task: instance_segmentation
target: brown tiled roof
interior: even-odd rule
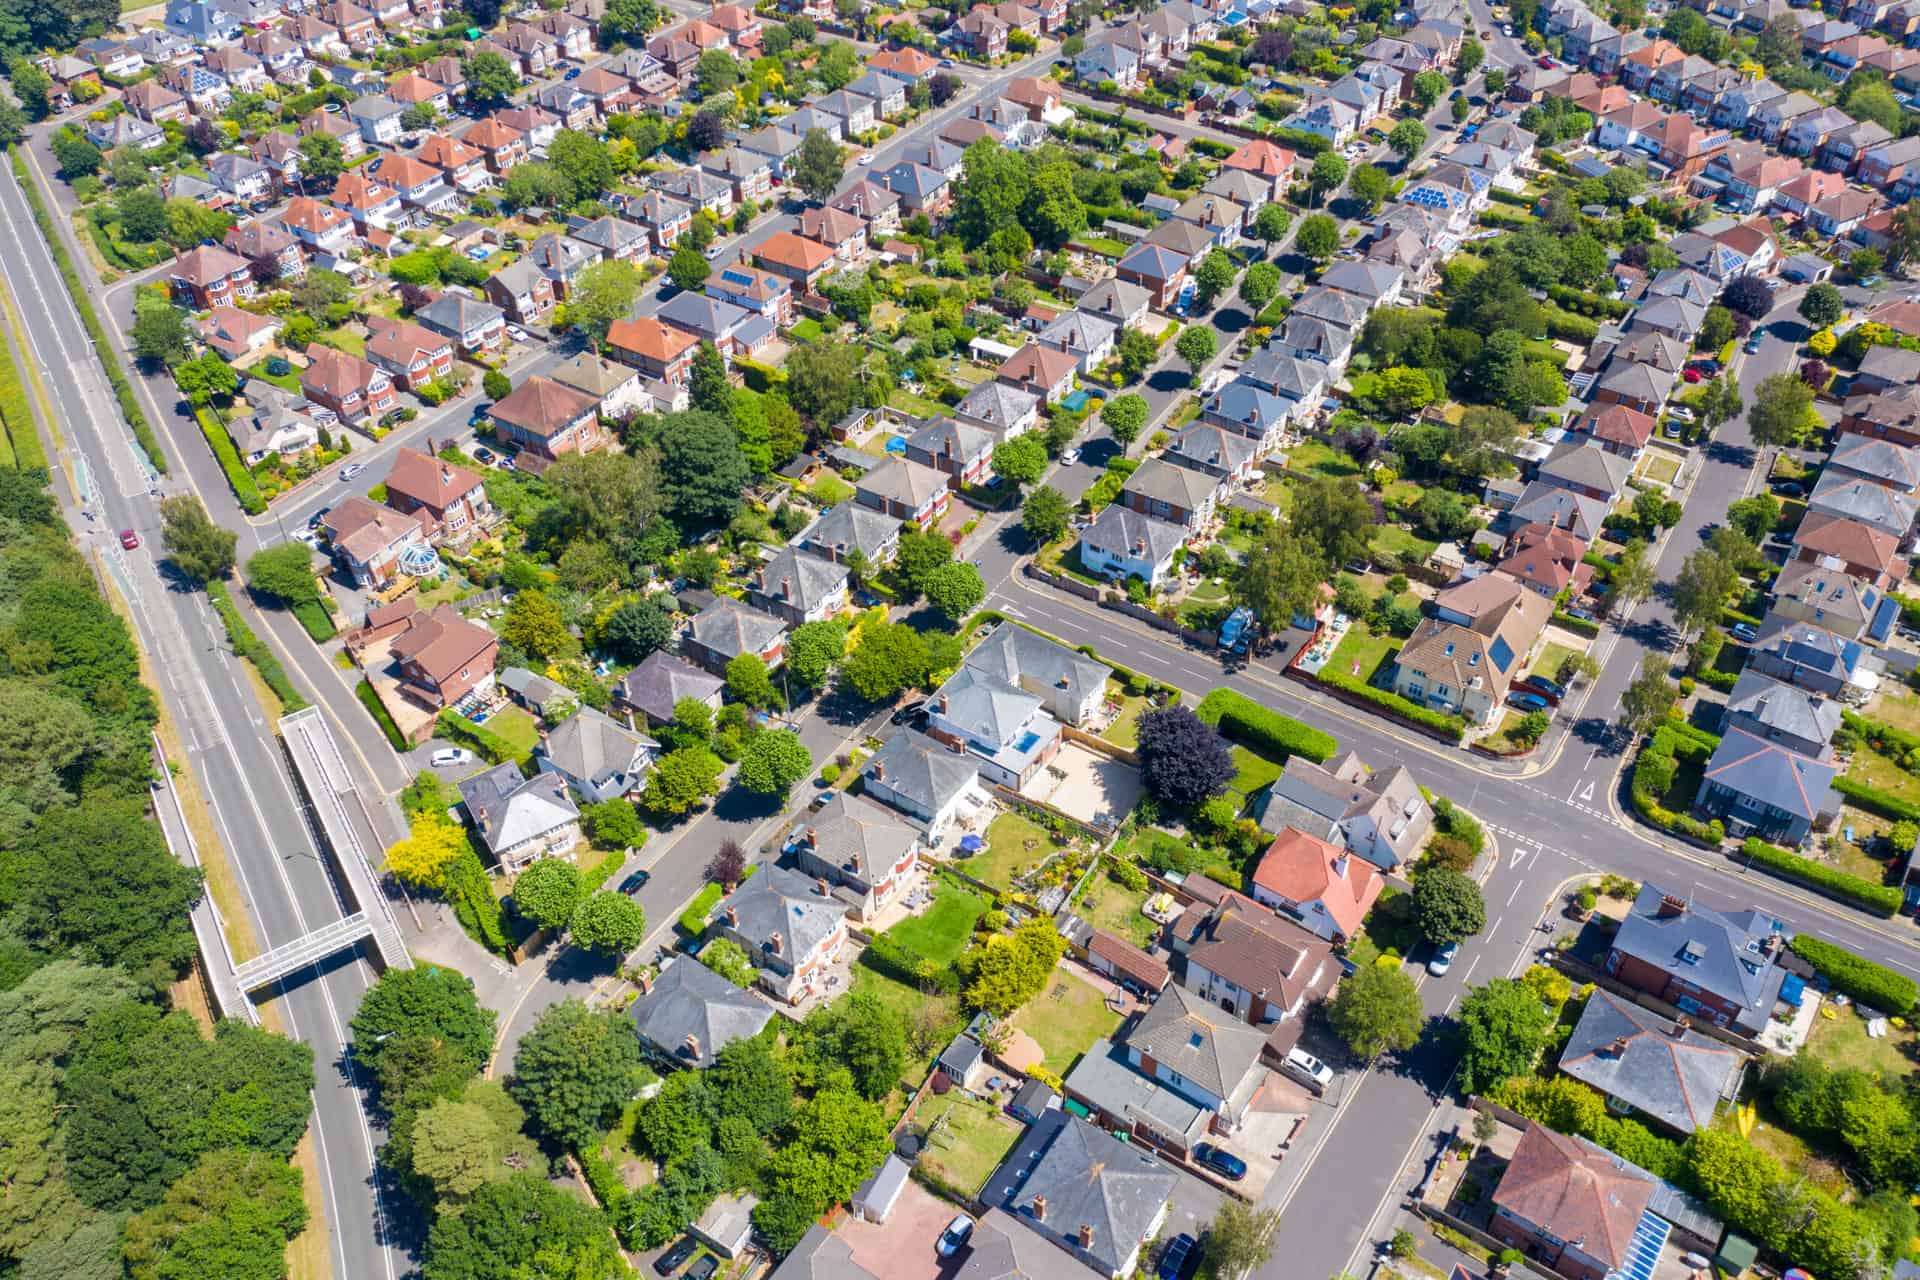
[[[354,392],[365,391],[374,380],[386,378],[383,373],[363,358],[315,342],[309,344],[306,354],[309,364],[301,379],[303,385],[313,386],[332,398],[341,399]]]
[[[444,170],[451,169],[480,160],[483,156],[479,149],[462,140],[438,133],[429,135],[416,150],[415,155],[419,160]]]
[[[228,250],[217,246],[201,245],[177,259],[172,275],[191,284],[203,286],[248,268],[247,260]]]
[[[1644,446],[1651,440],[1656,424],[1652,417],[1624,405],[1611,404],[1600,407],[1579,421],[1578,428],[1591,434],[1597,439],[1636,448]]]
[[[1265,992],[1269,1005],[1290,1007],[1295,999],[1311,990],[1316,973],[1324,980],[1331,976],[1325,964],[1332,951],[1331,944],[1240,894],[1228,892],[1205,919],[1188,947],[1189,960],[1251,992]]]
[[[1318,901],[1342,932],[1352,937],[1383,887],[1381,877],[1370,863],[1299,829],[1290,827],[1283,829],[1262,856],[1254,874],[1254,882],[1286,900],[1303,905]]]
[[[497,637],[490,630],[465,620],[451,604],[445,604],[428,613],[414,615],[407,631],[393,642],[390,650],[399,661],[411,660],[432,680],[444,682],[498,643]]]
[[[1088,943],[1088,952],[1108,962],[1120,974],[1132,978],[1151,991],[1157,991],[1165,987],[1171,978],[1167,965],[1130,942],[1102,929],[1094,929]]]
[[[667,364],[698,344],[698,339],[683,331],[666,325],[652,317],[641,317],[637,319],[616,321],[609,329],[607,339],[609,345],[616,350],[630,351],[648,359]]]
[[[1851,564],[1865,565],[1884,572],[1893,561],[1898,551],[1898,540],[1891,535],[1862,523],[1821,512],[1808,512],[1795,532],[1795,545],[1825,555],[1834,555]]]
[[[751,251],[756,260],[809,272],[832,261],[833,253],[827,246],[787,231],[781,231],[770,236]]]
[[[467,130],[462,140],[485,150],[492,150],[511,145],[523,137],[522,132],[493,117],[488,117],[480,121]]]
[[[418,354],[430,354],[450,350],[451,340],[412,321],[369,316],[368,325],[371,335],[365,346],[368,353],[405,366]]]
[[[1245,142],[1222,162],[1224,167],[1247,171],[1266,178],[1275,179],[1290,172],[1294,164],[1294,153],[1263,139]]]
[[[494,418],[542,436],[553,435],[584,415],[597,411],[598,399],[539,376],[532,376],[491,407],[489,414]]]
[[[1494,1204],[1527,1223],[1547,1230],[1562,1240],[1581,1241],[1580,1250],[1615,1270],[1624,1265],[1632,1236],[1654,1193],[1653,1181],[1626,1169],[1616,1156],[1536,1124],[1529,1124],[1494,1194]]]
[[[407,190],[433,181],[441,177],[439,170],[424,161],[407,154],[389,154],[378,161],[379,177],[396,190]]]
[[[346,212],[302,194],[290,200],[280,220],[286,225],[318,235],[350,219]]]
[[[435,510],[442,510],[481,485],[481,478],[471,470],[414,449],[402,447],[397,451],[393,465],[385,483],[389,494],[405,496]]]
[[[391,83],[385,91],[385,96],[397,102],[416,104],[446,97],[446,87],[415,73],[409,72]]]
[[[1078,368],[1078,362],[1074,355],[1030,342],[1000,366],[998,373],[1000,377],[1039,386],[1051,386]]]

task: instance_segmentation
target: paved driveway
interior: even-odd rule
[[[959,1211],[949,1202],[938,1198],[920,1184],[909,1179],[884,1224],[873,1224],[852,1216],[837,1231],[851,1249],[854,1261],[874,1274],[893,1280],[938,1280],[943,1271],[935,1247],[939,1234]]]

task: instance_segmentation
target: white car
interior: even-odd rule
[[[473,763],[476,758],[473,752],[459,748],[450,748],[437,751],[430,756],[430,765],[437,768],[465,765]]]
[[[1695,420],[1695,415],[1691,409],[1683,405],[1676,405],[1669,408],[1668,412],[1670,417],[1679,421],[1690,423]]]
[[[711,261],[716,261],[724,254],[724,247],[717,243],[709,246],[705,252],[705,257]]]
[[[1076,447],[1067,450],[1060,456],[1059,461],[1060,466],[1072,466],[1078,461],[1081,455],[1080,449]]]
[[[1449,942],[1436,950],[1427,963],[1428,972],[1434,976],[1441,976],[1448,972],[1459,949],[1458,942]]]
[[[872,152],[862,152],[856,158],[856,164],[862,166],[870,165],[874,158]]]
[[[1296,1048],[1289,1051],[1284,1062],[1284,1069],[1290,1074],[1321,1089],[1331,1084],[1333,1077],[1332,1070],[1317,1058],[1301,1049]]]
[[[524,343],[530,341],[530,337],[527,331],[517,325],[509,324],[504,328],[508,337],[515,341]]]
[[[939,1237],[935,1246],[940,1257],[952,1257],[967,1244],[975,1225],[973,1219],[963,1214],[953,1219]]]
[[[361,463],[351,463],[341,469],[339,477],[342,482],[351,482],[366,469]]]

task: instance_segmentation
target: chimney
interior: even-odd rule
[[[1619,1057],[1625,1053],[1629,1044],[1629,1038],[1621,1035],[1610,1044],[1607,1051],[1610,1056]]]
[[[1684,1038],[1690,1027],[1689,1020],[1683,1016],[1674,1020],[1671,1034],[1676,1041]]]
[[[1344,881],[1347,877],[1349,858],[1347,854],[1343,852],[1333,860],[1332,870],[1335,877]]]
[[[950,704],[949,696],[944,692],[939,695],[938,704],[938,710],[943,714],[948,712]]]
[[[856,875],[860,874],[862,867],[862,861],[861,856],[857,853],[850,854],[849,866],[852,873]]]
[[[871,764],[871,777],[877,781],[884,781],[885,777],[885,765],[884,761],[876,760]]]
[[[739,916],[737,908],[733,906],[728,906],[725,910],[727,921],[730,927],[738,928],[739,924]]]
[[[642,995],[649,994],[652,989],[655,979],[649,971],[641,969],[636,980]]]
[[[791,576],[783,575],[780,581],[780,598],[785,599],[789,598],[791,594]]]
[[[1135,539],[1134,546],[1134,552],[1136,556],[1144,556],[1147,550],[1147,543],[1143,536]]]
[[[1094,1234],[1093,1227],[1089,1224],[1082,1224],[1079,1229],[1078,1236],[1079,1247],[1083,1250],[1090,1250],[1093,1244]]]
[[[824,878],[816,878],[814,882],[814,890],[817,895],[823,897],[828,896],[829,890],[829,886],[828,881]]]
[[[780,934],[776,933],[770,937],[768,944],[769,951],[775,956],[783,954],[783,940]]]
[[[1656,918],[1664,919],[1677,917],[1685,914],[1688,905],[1685,899],[1671,894],[1663,896],[1656,914]]]
[[[1031,1210],[1032,1217],[1037,1221],[1044,1221],[1047,1204],[1047,1199],[1045,1195],[1036,1195],[1032,1201]]]
[[[805,841],[809,848],[818,849],[817,831],[814,827],[810,826],[805,829],[804,837]]]
[[[700,1055],[700,1042],[697,1035],[690,1033],[683,1039],[683,1048],[689,1056],[698,1059]]]

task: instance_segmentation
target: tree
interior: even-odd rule
[[[182,313],[167,303],[156,301],[150,303],[143,299],[136,305],[136,315],[131,334],[135,353],[143,361],[158,363],[172,363],[184,360],[191,348],[191,336]]]
[[[535,1125],[545,1134],[570,1147],[581,1148],[601,1134],[634,1095],[641,1066],[639,1044],[626,1017],[614,1009],[594,1009],[577,999],[568,999],[543,1010],[516,1050],[507,1092],[526,1108]]]
[[[300,177],[303,185],[310,183],[321,189],[329,188],[345,169],[345,157],[340,139],[328,133],[316,131],[302,138],[298,144]]]
[[[1213,330],[1205,325],[1191,325],[1181,332],[1175,343],[1176,354],[1187,364],[1194,375],[1213,358],[1217,350],[1217,339]]]
[[[513,391],[513,385],[509,376],[501,370],[488,368],[484,371],[482,377],[482,391],[491,400],[505,399]]]
[[[901,535],[896,545],[895,568],[900,579],[917,598],[922,593],[929,575],[953,559],[953,546],[946,538],[935,532],[909,530]]]
[[[1149,406],[1144,397],[1136,393],[1127,393],[1112,398],[1105,402],[1101,412],[1101,419],[1114,439],[1122,443],[1123,455],[1144,429],[1149,416]]]
[[[1452,100],[1449,110],[1452,120],[1456,124],[1464,123],[1472,113],[1472,107],[1465,97],[1456,97]]]
[[[237,534],[213,524],[197,496],[180,495],[164,499],[160,506],[163,546],[168,556],[180,571],[197,584],[225,578],[234,566]]]
[[[1291,217],[1287,210],[1277,203],[1267,203],[1256,213],[1252,231],[1254,236],[1266,243],[1273,243],[1284,238],[1291,223]]]
[[[570,656],[578,651],[579,643],[568,628],[559,604],[541,588],[518,591],[500,623],[501,639],[528,655],[547,659]]]
[[[633,599],[622,603],[608,617],[601,636],[610,650],[622,661],[635,665],[671,641],[674,629],[671,616],[649,600]]]
[[[1756,544],[1762,541],[1777,523],[1781,509],[1780,501],[1770,494],[1762,492],[1734,502],[1726,510],[1728,522]]]
[[[669,752],[658,760],[639,802],[644,810],[666,817],[677,817],[684,814],[713,794],[725,763],[704,746],[688,746]]]
[[[627,895],[611,890],[601,890],[583,899],[577,907],[569,924],[569,934],[574,944],[589,950],[621,956],[636,948],[645,937],[645,916],[641,907]]]
[[[1253,610],[1266,628],[1275,629],[1287,627],[1295,615],[1311,611],[1328,576],[1331,564],[1317,543],[1301,527],[1269,525],[1245,557],[1233,581],[1233,598]]]
[[[729,661],[725,669],[728,692],[738,701],[751,708],[761,709],[777,705],[779,701],[778,692],[772,683],[767,663],[755,653],[742,653]]]
[[[670,415],[663,420],[658,435],[661,481],[669,512],[682,527],[726,523],[736,514],[751,477],[751,467],[740,448],[738,436],[730,421],[715,413],[692,410]]]
[[[1069,162],[1043,163],[1030,175],[1020,214],[1021,225],[1038,244],[1057,248],[1085,228],[1088,220],[1087,211],[1076,190],[1076,174],[1082,172]],[[1011,255],[1023,263],[1028,254]]]
[[[658,26],[662,15],[654,0],[609,0],[600,21],[599,34],[604,44],[620,41],[630,44],[643,44],[645,36]]]
[[[1116,349],[1120,372],[1125,383],[1136,382],[1158,357],[1158,348],[1154,339],[1139,329],[1127,328],[1120,336]]]
[[[792,171],[792,182],[812,200],[823,203],[831,198],[843,179],[845,166],[844,150],[823,130],[816,128],[807,131],[795,156]]]
[[[1295,235],[1294,248],[1313,261],[1324,261],[1332,256],[1340,247],[1340,234],[1338,226],[1330,216],[1323,214],[1313,214],[1302,221]]]
[[[996,1017],[1006,1017],[1044,989],[1056,964],[1067,948],[1050,917],[1040,916],[1025,920],[1009,934],[996,934],[985,944],[963,953],[959,966],[964,983],[962,997],[969,1006],[989,1013]]]
[[[1327,151],[1316,156],[1308,175],[1309,190],[1316,201],[1323,199],[1327,194],[1338,189],[1346,180],[1348,171],[1347,162],[1337,152]]]
[[[1439,945],[1456,942],[1477,934],[1485,927],[1485,907],[1479,885],[1466,875],[1440,866],[1425,871],[1415,881],[1413,895],[1415,919],[1422,933],[1429,941]]]
[[[1768,314],[1773,306],[1772,293],[1757,276],[1741,275],[1729,282],[1720,295],[1719,302],[1733,311],[1757,320]]]
[[[766,729],[756,734],[746,745],[736,775],[736,781],[747,790],[784,799],[794,784],[806,777],[812,767],[812,757],[796,734],[788,730]]]
[[[862,626],[859,639],[844,668],[845,678],[859,696],[872,703],[890,699],[902,689],[920,684],[929,674],[929,658],[926,645],[918,633],[904,623],[887,622]]]
[[[648,449],[632,449],[622,452],[599,450],[588,453],[568,453],[551,466],[543,477],[549,490],[558,498],[570,533],[610,545],[625,545],[636,533],[654,523],[663,502],[656,455]]]
[[[1257,262],[1246,270],[1241,279],[1238,294],[1241,300],[1257,313],[1278,294],[1281,278],[1279,267],[1267,262]]]
[[[1389,148],[1408,160],[1417,155],[1424,146],[1426,139],[1426,129],[1417,120],[1408,119],[1398,122],[1390,131],[1387,138]]]
[[[1063,536],[1067,530],[1071,509],[1066,498],[1057,489],[1045,484],[1028,493],[1022,508],[1022,528],[1037,544],[1049,543]]]
[[[1824,281],[1812,285],[1797,306],[1798,313],[1815,330],[1827,329],[1837,323],[1845,313],[1845,301],[1838,288]]]
[[[189,401],[198,406],[217,400],[224,401],[230,398],[238,388],[238,374],[215,353],[209,352],[197,358],[179,363],[173,369],[176,384]]]
[[[287,1162],[257,1151],[230,1148],[208,1152],[170,1188],[158,1204],[127,1221],[125,1246],[127,1280],[155,1280],[199,1274],[234,1278],[275,1276],[285,1273],[285,1243],[306,1225],[308,1217],[301,1190],[301,1173]],[[34,1268],[23,1264],[20,1273],[25,1278]],[[212,1271],[201,1269],[208,1262],[218,1263]]]
[[[1361,1059],[1371,1059],[1384,1053],[1405,1051],[1419,1038],[1424,1015],[1417,988],[1411,976],[1396,964],[1378,963],[1361,967],[1343,981],[1328,1008],[1329,1023],[1352,1052]]]
[[[937,108],[946,105],[964,84],[958,77],[950,72],[942,71],[934,76],[929,83],[929,94],[932,105]]]
[[[695,349],[690,366],[690,402],[693,409],[724,416],[731,415],[734,403],[733,389],[729,381],[726,362],[712,342],[703,339]]]
[[[1668,661],[1664,656],[1650,653],[1644,656],[1638,673],[1621,695],[1620,726],[1635,734],[1648,732],[1666,720],[1668,712],[1678,700],[1678,689],[1668,677]]]
[[[582,806],[582,822],[595,848],[632,850],[645,842],[647,833],[631,802],[622,795],[603,801]]]
[[[491,1054],[496,1032],[496,1014],[480,1005],[472,981],[453,969],[428,964],[409,969],[388,969],[366,993],[350,1023],[354,1058],[378,1074],[384,1059],[405,1042],[432,1041],[444,1047],[467,1076],[476,1073]]]
[[[525,1134],[526,1113],[498,1081],[477,1081],[467,1084],[458,1097],[438,1097],[418,1113],[411,1126],[410,1172],[432,1184],[443,1213],[456,1212],[481,1186],[505,1180],[518,1170],[542,1170],[547,1166],[534,1140]]]
[[[1279,1210],[1259,1208],[1228,1196],[1222,1203],[1204,1235],[1203,1255],[1210,1273],[1217,1276],[1245,1275],[1265,1265],[1271,1257],[1271,1238],[1280,1218]]]
[[[1137,752],[1144,786],[1159,801],[1182,810],[1192,810],[1207,800],[1226,791],[1237,771],[1227,742],[1185,706],[1178,705],[1145,711],[1139,719]]]
[[[463,1213],[437,1215],[427,1239],[422,1274],[426,1280],[506,1280],[535,1275],[567,1276],[568,1280],[615,1280],[631,1274],[602,1213],[574,1195],[532,1174],[518,1173],[508,1179],[478,1188]]]
[[[1717,351],[1735,336],[1735,323],[1733,313],[1723,306],[1713,305],[1707,309],[1695,341],[1696,349],[1708,351]]]
[[[1748,426],[1755,441],[1764,446],[1786,445],[1798,438],[1818,417],[1813,407],[1814,390],[1791,371],[1763,376],[1755,390],[1755,399],[1747,414]]]
[[[1356,482],[1346,478],[1322,476],[1297,489],[1290,527],[1302,538],[1316,545],[1327,560],[1338,565],[1362,560],[1366,556],[1371,532],[1377,521],[1372,507]]]
[[[788,397],[794,409],[818,426],[823,427],[839,422],[852,409],[861,389],[859,373],[861,361],[860,347],[853,343],[836,344],[804,343],[796,346],[787,359]]]
[[[483,109],[503,105],[520,84],[518,76],[502,54],[487,49],[466,57],[464,67],[468,98]]]
[[[1434,105],[1447,90],[1448,84],[1446,77],[1438,71],[1427,70],[1417,73],[1412,80],[1413,95],[1423,113],[1431,109]]]
[[[1676,621],[1684,632],[1694,630],[1718,620],[1728,598],[1739,582],[1739,567],[1712,547],[1701,547],[1689,554],[1675,579],[1673,587],[1673,608]]]
[[[924,593],[930,603],[955,627],[985,599],[985,588],[978,569],[971,563],[953,562],[942,566],[928,575],[924,585]]]
[[[1045,472],[1048,462],[1044,443],[1036,434],[1027,433],[995,445],[991,457],[991,467],[994,474],[1017,485],[1023,486],[1037,482]]]
[[[952,224],[968,247],[982,245],[996,230],[1018,222],[1018,214],[1025,199],[1029,179],[1024,157],[987,137],[968,145],[963,156],[962,174],[954,196]]]
[[[1636,538],[1627,543],[1618,559],[1609,583],[1609,590],[1606,600],[1610,612],[1616,617],[1623,616],[1652,591],[1656,580],[1654,569],[1646,560],[1644,542]]]
[[[582,896],[581,876],[573,863],[563,858],[541,858],[517,875],[512,888],[512,901],[517,912],[540,929],[560,929],[567,925]]]
[[[14,93],[28,119],[36,122],[47,118],[51,113],[51,96],[52,82],[50,76],[25,57],[16,56],[10,63],[8,74]]]
[[[644,281],[639,272],[631,263],[609,259],[588,268],[568,295],[565,311],[569,322],[586,336],[591,346],[596,348],[603,343],[612,324],[626,315],[639,293]]]
[[[716,938],[701,948],[698,958],[705,966],[737,987],[744,989],[752,987],[757,980],[757,969],[743,948],[726,938]]]
[[[384,864],[386,870],[399,880],[417,887],[437,888],[443,885],[448,868],[471,851],[464,829],[450,822],[442,815],[424,816],[413,823],[410,834],[387,849]]]
[[[1232,288],[1236,275],[1236,269],[1232,259],[1223,250],[1215,249],[1208,253],[1195,270],[1193,276],[1196,286],[1196,304],[1202,310],[1210,309],[1218,298]]]
[[[138,243],[150,243],[164,238],[167,228],[165,202],[157,189],[147,184],[124,192],[115,202],[114,209],[124,239]]]
[[[313,570],[313,552],[306,544],[290,540],[255,552],[246,563],[245,574],[249,588],[256,593],[272,597],[288,606],[318,601],[320,592]]]
[[[61,129],[51,136],[51,150],[59,166],[60,175],[69,182],[97,173],[103,162],[103,155],[96,146],[69,126]]]
[[[1369,213],[1377,211],[1384,202],[1391,188],[1391,180],[1384,168],[1371,164],[1363,164],[1353,169],[1349,181],[1349,192],[1363,203]]]
[[[792,678],[806,688],[817,689],[825,685],[833,667],[845,656],[845,628],[840,622],[824,620],[804,623],[788,635],[785,653],[786,670]]]
[[[669,261],[667,272],[670,282],[683,291],[698,291],[703,287],[711,272],[711,265],[702,253],[689,244],[683,243],[676,248]]]
[[[1463,1049],[1457,1072],[1458,1085],[1464,1094],[1485,1093],[1511,1077],[1529,1073],[1540,1054],[1555,1016],[1534,992],[1521,982],[1501,977],[1469,991],[1457,1012]]]
[[[898,1085],[906,1063],[905,1029],[899,1013],[871,994],[862,992],[812,1012],[802,1024],[796,1047],[801,1054],[830,1069],[844,1068],[851,1074],[854,1088],[862,1098],[881,1099]]]

